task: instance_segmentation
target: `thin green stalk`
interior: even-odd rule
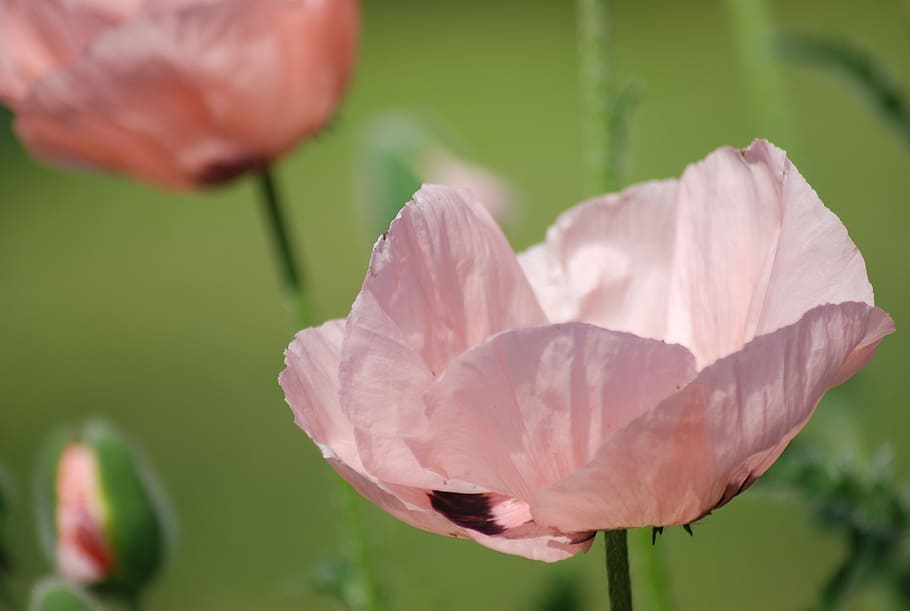
[[[280,195],[270,170],[266,169],[258,176],[263,207],[276,253],[282,279],[287,296],[292,306],[295,330],[315,324],[317,318],[302,269],[297,263],[300,254],[295,251],[294,243],[282,209]],[[360,498],[346,482],[338,478],[338,493],[342,500],[346,532],[352,553],[361,599],[357,611],[383,611],[379,596],[375,576],[360,512]]]
[[[285,291],[291,305],[295,330],[313,325],[316,321],[315,312],[308,290],[305,276],[302,269],[298,264],[299,254],[295,252],[294,244],[281,205],[281,199],[270,169],[266,168],[259,175],[260,198],[270,233],[275,249]]]
[[[632,596],[628,557],[627,536],[627,530],[604,531],[606,559],[606,566],[608,581],[610,605],[611,611],[632,611]]]
[[[631,531],[629,539],[630,556],[632,564],[632,568],[640,586],[638,590],[639,595],[638,606],[649,611],[672,611],[674,607],[670,594],[668,582],[668,573],[666,559],[664,554],[665,546],[652,544],[652,529],[640,528]]]
[[[585,190],[589,194],[599,194],[614,188],[616,180],[616,170],[612,154],[613,136],[610,119],[611,115],[612,74],[608,55],[609,31],[609,16],[607,0],[577,0],[580,62],[580,79],[582,103],[583,130],[585,138],[586,162]]]
[[[754,135],[771,138],[792,149],[794,136],[786,86],[781,68],[774,55],[775,28],[765,0],[727,0],[726,5],[730,16],[737,45],[740,67],[745,77],[756,120],[758,132]]]
[[[360,497],[353,488],[341,481],[344,506],[352,555],[357,569],[361,587],[360,596],[362,600],[359,601],[361,608],[371,611],[378,611],[382,607],[376,575],[373,569],[374,564],[366,535],[360,510]]]

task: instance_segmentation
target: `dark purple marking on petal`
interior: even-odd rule
[[[463,493],[440,491],[435,490],[427,493],[432,507],[438,512],[456,525],[491,536],[500,535],[505,531],[504,527],[496,522],[491,510],[492,506],[490,495],[483,493]]]

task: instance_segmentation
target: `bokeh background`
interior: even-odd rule
[[[178,521],[177,546],[147,600],[147,609],[337,609],[329,598],[305,594],[306,577],[321,560],[335,555],[340,541],[332,473],[292,420],[276,381],[291,332],[251,180],[199,194],[171,195],[113,176],[58,171],[30,161],[9,130],[10,115],[0,119],[0,456],[17,487],[14,539],[25,576],[47,570],[35,543],[30,480],[39,445],[53,426],[99,414],[115,422],[146,451],[168,489]],[[463,153],[513,181],[523,208],[508,233],[516,249],[538,242],[557,213],[583,198],[583,164],[574,3],[537,0],[422,2],[414,0],[365,0],[360,66],[349,96],[333,127],[286,158],[277,169],[302,245],[319,309],[328,317],[345,316],[362,280],[372,242],[355,203],[357,154],[365,127],[381,112],[403,109],[445,124]],[[723,144],[742,146],[763,135],[786,148],[803,174],[844,222],[865,256],[878,304],[893,313],[899,333],[885,340],[874,363],[844,387],[856,433],[868,446],[891,445],[897,479],[910,481],[910,418],[904,386],[910,353],[902,331],[910,316],[910,150],[843,79],[806,66],[782,66],[791,121],[768,126],[740,69],[738,48],[724,2],[630,0],[613,3],[615,69],[621,82],[639,82],[644,95],[631,124],[628,182],[679,175],[685,166]],[[702,521],[691,538],[676,529],[662,537],[680,609],[806,609],[843,552],[838,540],[815,529],[803,504],[755,490]],[[558,565],[541,564],[409,528],[364,503],[365,517],[391,610],[529,609],[557,577],[573,581],[590,609],[607,609],[601,547]],[[910,16],[896,0],[782,0],[768,4],[781,29],[841,35],[880,57],[894,78],[910,91]],[[882,603],[873,591],[848,608],[878,609]]]

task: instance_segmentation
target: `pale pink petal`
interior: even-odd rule
[[[365,473],[354,440],[354,429],[340,409],[338,375],[342,339],[344,334],[344,320],[334,320],[314,328],[309,328],[299,332],[285,354],[286,367],[278,377],[285,394],[286,400],[294,413],[296,422],[310,437],[336,472],[353,486],[361,495],[399,519],[419,528],[442,534],[448,534],[453,531],[457,536],[466,537],[465,532],[430,507],[426,490],[418,489],[385,487],[376,479]]]
[[[574,320],[588,322],[611,329],[630,332],[640,336],[661,339],[666,337],[666,310],[676,222],[676,181],[648,182],[630,188],[617,195],[611,195],[588,201],[564,213],[548,231],[546,241],[519,255],[519,259],[546,313],[553,322]]]
[[[706,367],[692,383],[612,436],[587,466],[540,492],[530,505],[535,521],[564,530],[583,530],[687,524],[740,493],[767,469],[806,422],[827,389],[851,375],[893,325],[886,314],[866,304],[855,302],[817,307],[795,324],[752,340],[745,348]]]
[[[15,128],[33,153],[53,160],[119,170],[145,180],[176,187],[223,181],[247,170],[263,166],[329,120],[345,86],[353,61],[357,24],[356,0],[259,0],[226,0],[215,3],[198,3],[171,10],[149,10],[126,25],[102,33],[68,70],[52,74],[38,82],[19,108]]]
[[[610,435],[649,410],[695,376],[694,358],[685,348],[581,323],[569,323],[505,332],[472,349],[454,361],[426,395],[428,431],[409,443],[423,465],[448,479],[463,480],[522,500],[534,499],[537,490],[563,478],[588,463]]]
[[[348,319],[341,366],[342,406],[355,426],[362,459],[369,472],[386,481],[429,488],[445,487],[442,479],[420,468],[406,439],[424,433],[428,427],[422,396],[437,375],[441,375],[451,359],[498,332],[547,322],[505,237],[484,208],[465,191],[427,185],[416,194],[374,248],[367,276]],[[470,485],[460,491],[475,491]]]
[[[554,562],[566,559],[582,552],[587,552],[593,543],[596,533],[589,533],[587,538],[576,541],[569,540],[564,537],[548,535],[530,538],[512,539],[500,537],[483,535],[474,531],[468,531],[469,536],[475,541],[485,546],[500,552],[521,556],[534,560],[549,562]]]
[[[482,166],[464,161],[441,148],[428,150],[419,160],[417,174],[427,182],[466,188],[483,204],[493,217],[500,221],[508,220],[516,214],[515,196],[512,187],[501,177],[494,174]]]
[[[331,320],[318,327],[304,329],[297,334],[285,353],[286,368],[279,375],[279,382],[285,393],[286,400],[295,415],[295,421],[310,437],[319,448],[326,459],[336,458],[356,471],[364,471],[355,443],[353,427],[340,408],[339,397],[339,371],[341,348],[345,325],[344,320]]]
[[[874,303],[863,260],[838,218],[825,207],[783,152],[762,139],[742,151],[724,147],[687,169],[679,183],[675,247],[668,313],[671,327],[666,339],[684,344],[696,354],[700,367],[739,349],[752,338],[796,322],[806,312],[820,304],[856,301]]]

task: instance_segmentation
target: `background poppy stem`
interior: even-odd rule
[[[284,288],[292,308],[294,328],[296,330],[316,324],[315,311],[307,288],[306,277],[298,264],[299,254],[295,252],[294,244],[282,209],[280,196],[270,168],[266,168],[259,175],[260,200],[275,250]]]
[[[611,611],[632,611],[632,595],[628,556],[627,533],[625,529],[611,531],[604,531],[604,535],[606,554],[606,564]]]
[[[764,0],[726,0],[726,6],[737,47],[740,71],[750,96],[752,120],[746,122],[758,136],[771,138],[788,150],[794,147],[794,132],[787,89],[782,68],[773,50],[776,30],[768,2]]]
[[[612,152],[611,108],[612,76],[608,54],[609,32],[609,17],[607,0],[578,0],[577,4],[580,62],[580,81],[582,101],[583,131],[586,141],[586,176],[585,183],[586,195],[601,194],[615,187],[616,175]]]
[[[282,207],[281,198],[271,170],[267,168],[259,174],[259,183],[262,205],[276,253],[282,279],[292,310],[292,319],[295,331],[317,323],[316,311],[310,296],[302,268],[298,264],[301,255],[295,251],[294,243]],[[360,511],[360,497],[346,482],[337,477],[338,492],[343,508],[345,532],[353,565],[355,570],[354,577],[357,593],[353,596],[354,600],[344,600],[355,611],[382,611],[375,575]]]

